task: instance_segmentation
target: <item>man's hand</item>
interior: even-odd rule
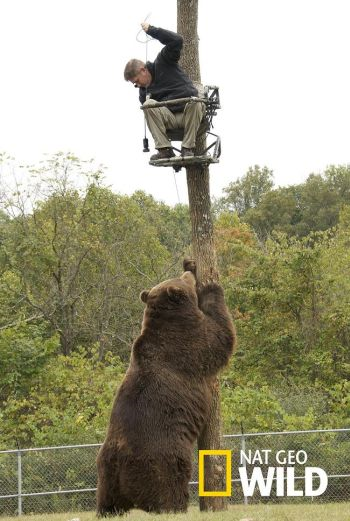
[[[142,29],[147,33],[147,32],[149,28],[150,24],[146,22],[142,22],[141,25]]]

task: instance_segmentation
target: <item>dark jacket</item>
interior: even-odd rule
[[[183,38],[176,33],[163,29],[149,26],[147,34],[156,39],[165,45],[156,58],[154,62],[147,62],[146,66],[152,77],[152,82],[147,88],[141,87],[139,90],[139,98],[142,105],[146,101],[146,95],[157,101],[163,101],[193,96],[197,96],[198,92],[190,79],[180,67],[178,64],[183,43]],[[169,107],[174,113],[183,110],[184,106],[178,106],[174,107]]]

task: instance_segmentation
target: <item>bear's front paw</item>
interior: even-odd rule
[[[200,286],[198,289],[198,293],[202,296],[212,293],[223,293],[223,289],[222,288],[218,283],[211,279],[209,279],[203,283],[202,282]]]
[[[189,258],[185,258],[183,262],[183,267],[184,271],[189,271],[193,273],[196,277],[196,264],[195,260]]]

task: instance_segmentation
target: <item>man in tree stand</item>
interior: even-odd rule
[[[158,102],[194,96],[198,96],[198,91],[190,79],[178,64],[183,43],[183,38],[179,34],[163,29],[154,27],[144,22],[140,24],[142,28],[149,36],[160,41],[164,46],[154,61],[145,63],[137,59],[131,59],[126,65],[124,72],[124,78],[139,88],[139,98],[144,107],[157,101]],[[174,105],[167,107],[149,108],[144,111],[148,127],[153,137],[158,153],[151,156],[151,160],[170,158],[175,156],[170,140],[167,134],[167,130],[183,128],[184,132],[181,151],[182,157],[193,157],[197,133],[205,113],[205,104],[200,102],[187,102],[186,104]]]

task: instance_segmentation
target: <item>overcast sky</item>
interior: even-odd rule
[[[123,80],[125,62],[134,57],[145,59],[146,46],[135,41],[141,21],[150,13],[148,21],[153,25],[176,30],[176,0],[0,0],[0,149],[14,156],[18,162],[39,162],[45,153],[52,154],[58,151],[71,151],[83,159],[93,158],[107,167],[107,182],[116,191],[129,194],[139,188],[170,204],[178,202],[172,169],[155,168],[148,165],[149,155],[142,152],[143,116],[138,104],[138,91]],[[311,172],[321,172],[330,164],[350,163],[350,80],[349,59],[350,43],[349,16],[350,2],[345,0],[199,0],[199,28],[202,83],[220,85],[222,108],[216,119],[214,131],[222,137],[222,156],[220,164],[211,166],[211,195],[220,196],[222,188],[243,175],[251,165],[258,164],[273,169],[277,186],[303,182]],[[176,175],[181,202],[187,202],[185,170]],[[157,41],[148,44],[148,59],[153,60],[161,47]]]

